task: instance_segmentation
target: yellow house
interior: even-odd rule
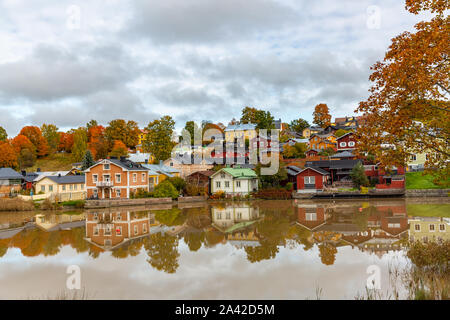
[[[146,138],[147,136],[147,131],[145,130],[141,130],[141,131],[138,137],[138,144],[141,145],[142,145],[142,144]]]
[[[407,162],[407,171],[410,171],[416,169],[423,169],[426,161],[427,159],[427,153],[423,152],[422,153],[418,153],[412,154],[409,158]]]
[[[35,188],[36,194],[46,194],[50,196],[57,196],[60,201],[78,200],[82,200],[86,198],[85,175],[71,175],[69,176],[49,176],[45,177],[37,182]]]
[[[304,138],[309,139],[312,135],[317,134],[323,131],[323,128],[316,126],[318,127],[310,127],[303,130],[302,134]]]
[[[244,140],[248,139],[249,140],[256,138],[257,134],[256,129],[256,125],[254,124],[238,124],[236,125],[230,125],[224,130],[225,134],[225,140],[229,142],[233,142],[236,139],[244,138]]]
[[[334,135],[320,136],[316,134],[315,134],[310,137],[309,142],[309,148],[311,149],[320,150],[324,150],[328,148],[331,148],[336,149],[336,138]]]
[[[142,164],[145,168],[149,169],[148,173],[149,179],[149,183],[150,189],[151,189],[156,186],[163,181],[168,178],[176,177],[180,177],[180,171],[172,167],[166,165],[165,166],[161,160],[159,164]]]

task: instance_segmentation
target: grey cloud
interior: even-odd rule
[[[272,0],[248,0],[244,1],[238,0],[215,1],[205,0],[174,0],[156,1],[140,0],[135,2],[134,11],[127,33],[133,36],[137,34],[149,38],[155,43],[193,42],[197,43],[221,41],[231,41],[235,39],[245,39],[256,34],[260,34],[265,31],[276,30],[282,28],[287,24],[297,20],[292,8]]]

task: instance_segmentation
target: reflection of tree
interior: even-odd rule
[[[186,234],[185,233],[184,239],[185,243],[189,246],[190,251],[198,251],[201,247],[203,242],[205,242],[205,232],[201,231],[202,232],[190,232]]]
[[[158,270],[167,272],[168,273],[175,273],[179,265],[178,262],[179,253],[178,252],[178,239],[174,237],[167,234],[158,233],[156,234],[152,234],[148,239],[147,237],[144,246],[147,251],[149,258],[147,261],[149,263]]]
[[[267,243],[266,241],[261,241],[261,245],[256,247],[245,247],[245,250],[247,254],[247,259],[252,263],[261,261],[262,260],[267,260],[275,258],[275,257],[278,252],[278,248],[276,244]]]
[[[0,258],[4,256],[7,252],[8,250],[8,246],[1,244],[0,245]]]
[[[312,236],[312,232],[305,228],[298,226],[296,226],[295,241],[299,244],[303,245],[303,249],[306,251],[310,249],[314,246],[314,242],[310,240],[311,236]]]
[[[118,258],[126,258],[129,256],[137,256],[140,252],[141,249],[143,245],[144,239],[140,238],[142,239],[136,239],[125,245],[123,245],[116,249],[111,252],[112,256]]]
[[[84,252],[88,251],[89,246],[87,240],[86,242],[84,238],[85,234],[85,227],[80,227],[82,228],[75,228],[71,230],[70,235],[71,246],[75,249],[77,253]]]
[[[61,239],[60,232],[58,231],[54,231],[50,233],[46,243],[44,244],[43,248],[43,252],[44,256],[51,256],[56,255],[60,250],[61,244]]]
[[[167,226],[172,226],[179,225],[183,224],[186,219],[186,214],[183,213],[180,209],[176,208],[171,208],[173,209],[163,210],[159,210],[155,211],[155,219],[161,223]]]
[[[337,248],[332,245],[327,243],[322,243],[324,244],[319,245],[319,249],[320,253],[319,255],[321,258],[322,263],[326,265],[333,265],[335,260],[335,256],[337,252]]]

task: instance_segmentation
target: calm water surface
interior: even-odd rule
[[[322,299],[352,299],[365,291],[368,266],[375,265],[381,269],[381,290],[390,291],[389,268],[402,268],[409,263],[404,249],[410,239],[428,241],[439,239],[450,239],[450,204],[447,199],[417,200],[391,200],[370,201],[352,200],[328,201],[268,201],[192,204],[185,207],[169,206],[146,208],[140,207],[73,212],[69,214],[0,213],[0,299],[22,299],[55,297],[66,290],[67,266],[78,265],[81,271],[81,285],[88,298],[99,299],[316,299],[319,294]]]

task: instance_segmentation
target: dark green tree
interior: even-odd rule
[[[369,186],[369,181],[365,173],[364,167],[361,162],[358,162],[353,168],[350,174],[352,180],[356,187],[367,186]]]
[[[92,155],[91,151],[88,149],[85,154],[83,158],[82,165],[82,170],[85,170],[89,168],[95,164],[95,162]]]

